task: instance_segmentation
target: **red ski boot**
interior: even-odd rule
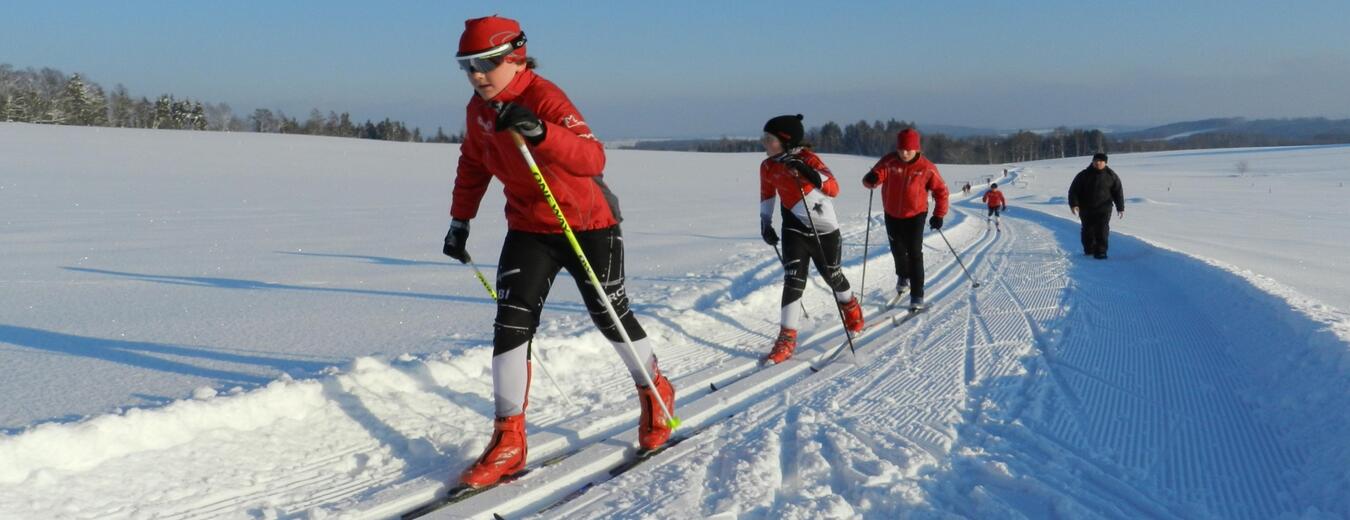
[[[488,486],[498,483],[501,479],[512,476],[524,470],[526,461],[525,415],[522,413],[517,415],[497,418],[494,423],[494,434],[491,442],[477,461],[460,475],[461,483],[475,488]]]
[[[856,296],[853,296],[849,301],[841,306],[844,314],[845,327],[851,332],[855,334],[862,331],[864,326],[863,312]]]
[[[637,386],[641,410],[641,416],[639,420],[639,442],[642,449],[651,450],[659,447],[665,444],[671,435],[672,429],[667,423],[668,417],[666,417],[656,399],[658,393],[672,415],[674,414],[675,398],[675,390],[666,377],[654,368],[652,374],[655,392],[649,387]]]
[[[767,357],[767,360],[776,364],[781,363],[791,357],[796,347],[797,330],[783,327],[780,331],[779,335],[770,353]]]

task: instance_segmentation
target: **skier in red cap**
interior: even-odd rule
[[[987,192],[982,195],[982,200],[987,204],[988,212],[986,219],[987,224],[992,221],[996,229],[1001,232],[1000,221],[1000,214],[1006,211],[1006,200],[1003,192],[999,190],[997,183],[991,183],[990,188]]]
[[[525,412],[531,375],[529,345],[539,323],[542,307],[555,276],[563,267],[571,273],[596,326],[615,346],[635,381],[641,410],[638,439],[643,449],[658,448],[668,440],[671,430],[655,398],[659,394],[673,414],[674,388],[660,371],[648,337],[630,309],[624,286],[623,245],[617,199],[604,182],[605,148],[561,89],[534,72],[535,62],[526,55],[526,37],[516,20],[495,16],[466,20],[456,59],[475,93],[468,102],[466,132],[459,159],[450,212],[453,221],[445,238],[443,253],[462,262],[469,261],[465,246],[469,233],[469,221],[477,215],[480,202],[494,176],[502,183],[507,203],[505,211],[508,231],[499,257],[497,287],[498,299],[494,331],[492,369],[495,403],[494,435],[480,458],[459,477],[463,484],[481,488],[524,470],[526,460]],[[519,133],[526,142],[606,293],[597,294],[529,168],[509,132]],[[608,298],[633,344],[636,357],[630,355],[615,324],[610,319],[600,298]],[[642,368],[648,369],[654,388],[643,386]]]
[[[782,258],[785,274],[781,305],[781,324],[779,336],[766,359],[776,364],[789,359],[795,350],[798,324],[802,313],[797,303],[802,297],[809,274],[809,264],[814,262],[816,269],[832,289],[847,329],[851,332],[859,332],[864,328],[863,314],[857,298],[850,291],[850,285],[841,269],[841,233],[832,200],[839,194],[839,186],[831,171],[807,144],[802,143],[804,132],[801,114],[774,117],[765,124],[761,143],[768,156],[760,165],[761,234],[765,242],[776,247],[780,239],[772,226],[775,198],[781,199],[783,241]]]
[[[922,236],[930,191],[935,203],[932,217],[927,220],[931,229],[940,230],[948,210],[948,189],[936,166],[921,154],[920,135],[915,129],[904,129],[897,134],[897,150],[882,157],[862,179],[863,185],[869,189],[881,188],[888,237],[897,275],[897,299],[908,290],[910,294],[910,311],[924,311],[924,271],[922,247]]]

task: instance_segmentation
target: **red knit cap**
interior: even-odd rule
[[[484,51],[496,46],[510,42],[522,33],[519,23],[512,19],[494,16],[465,20],[465,29],[460,38],[458,55],[464,56]],[[522,57],[526,56],[526,47],[522,45],[512,53]]]
[[[920,136],[919,132],[911,128],[907,128],[899,132],[897,136],[897,148],[900,150],[912,150],[917,151],[921,150],[920,143]]]

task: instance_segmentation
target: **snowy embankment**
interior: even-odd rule
[[[1246,217],[1168,202],[1164,181],[1128,163],[1171,164],[1151,154],[1112,157],[1137,202],[1117,228],[1149,240],[1117,236],[1107,263],[1075,256],[1077,225],[1026,208],[1060,212],[1069,163],[1032,163],[1006,182],[1012,210],[999,234],[985,226],[977,202],[959,202],[946,234],[983,286],[973,290],[937,235],[926,237],[932,312],[897,329],[883,324],[859,340],[859,353],[813,374],[804,364],[843,339],[822,286],[809,288],[801,356],[782,366],[752,371],[775,334],[781,269],[756,236],[755,156],[612,151],[608,179],[625,204],[630,290],[693,427],[705,430],[648,463],[562,503],[529,490],[561,491],[578,466],[560,463],[446,515],[550,509],[546,516],[897,517],[902,515],[1176,517],[1350,516],[1350,441],[1350,384],[1344,315],[1277,282],[1233,272],[1272,263],[1258,232],[1211,263],[1155,244],[1185,250]],[[0,517],[384,517],[431,496],[480,451],[490,428],[490,302],[467,270],[438,258],[454,148],[299,137],[76,129],[0,124],[0,196],[5,204],[0,357],[5,363],[4,437],[0,437]],[[551,297],[535,353],[567,395],[537,376],[530,395],[531,458],[612,445],[630,435],[637,411],[631,383],[607,344],[592,328],[565,274]],[[845,264],[850,281],[861,282],[865,192],[855,185],[871,159],[826,156],[844,184]],[[880,226],[873,226],[865,298],[872,316],[895,282]],[[488,271],[501,235],[500,195],[492,192],[475,224],[469,247]],[[992,175],[988,167],[943,167],[951,185]],[[1347,157],[1321,157],[1316,149],[1289,155],[1291,161],[1328,169]],[[1168,181],[1219,167],[1188,161],[1169,170]],[[1288,240],[1284,255],[1317,251],[1321,241]],[[1346,267],[1333,264],[1312,266],[1324,279],[1345,280]],[[1225,193],[1224,206],[1264,207],[1235,190]],[[1198,222],[1196,236],[1153,220]],[[1340,223],[1330,222],[1330,241],[1348,242]]]

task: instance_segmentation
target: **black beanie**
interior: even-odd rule
[[[784,115],[775,117],[769,120],[765,125],[763,131],[771,134],[778,138],[783,144],[785,149],[789,149],[800,146],[804,134],[804,130],[802,122],[803,115],[798,114],[794,115]]]
[[[1093,162],[1098,161],[1108,162],[1108,156],[1104,153],[1096,153],[1093,157]]]

